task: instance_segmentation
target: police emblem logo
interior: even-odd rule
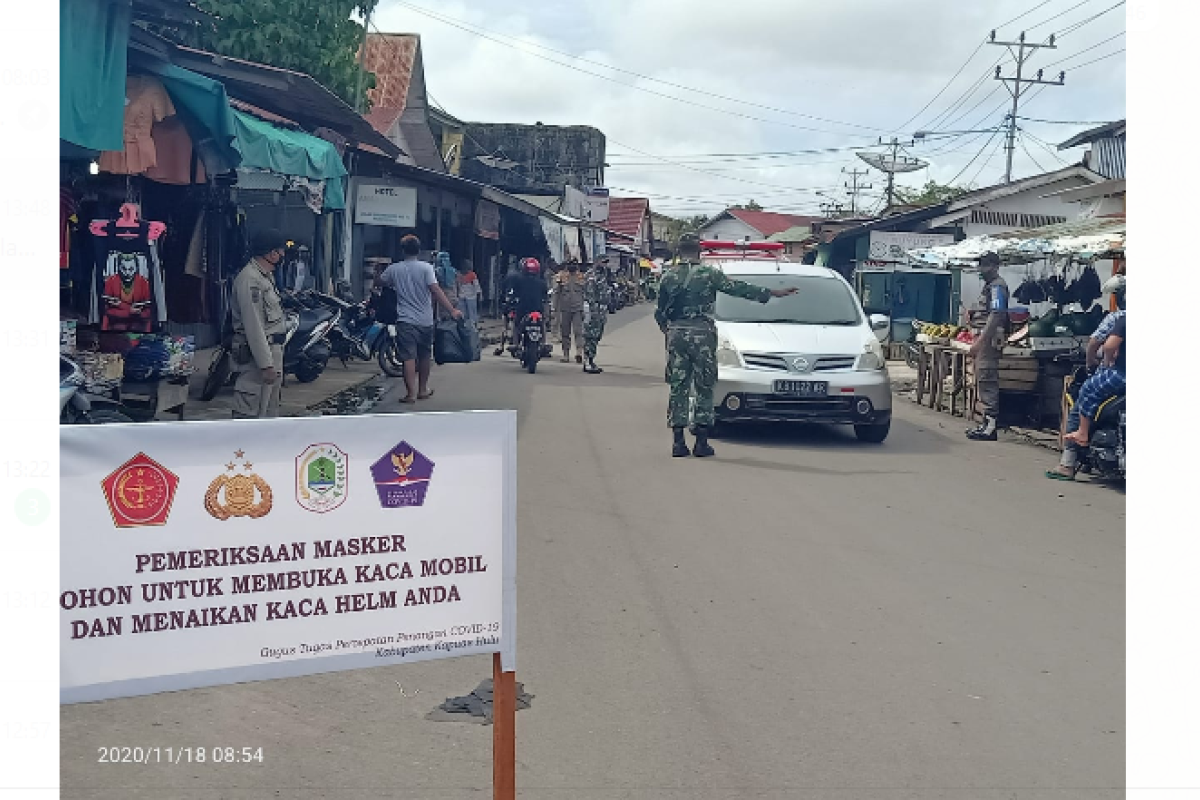
[[[235,460],[226,464],[226,472],[213,480],[205,494],[204,505],[209,514],[219,520],[224,521],[234,517],[262,518],[272,510],[273,496],[271,488],[262,478],[251,471],[253,465],[244,458],[244,451],[238,449],[235,453]]]
[[[139,453],[101,481],[105,499],[116,527],[123,528],[166,525],[175,494],[180,478],[143,453]]]
[[[309,446],[296,460],[296,495],[298,504],[306,510],[318,513],[325,513],[340,507],[347,499],[348,477],[348,455],[332,444],[315,444]]]

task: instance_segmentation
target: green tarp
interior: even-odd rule
[[[269,170],[277,174],[298,176],[325,181],[324,208],[328,210],[345,209],[344,179],[348,174],[335,147],[329,142],[301,131],[282,129],[234,109],[233,114],[237,132],[237,144],[242,156],[241,166]]]
[[[238,132],[233,110],[230,106],[224,84],[172,64],[153,64],[146,67],[159,78],[170,97],[209,173],[218,174],[235,169],[243,160],[237,140]]]
[[[127,64],[127,50],[132,11],[130,3],[98,2],[94,0],[60,0],[60,138],[90,150],[122,150]]]

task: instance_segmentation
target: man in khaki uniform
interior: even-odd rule
[[[238,375],[235,386],[234,418],[272,418],[278,416],[285,340],[285,319],[280,297],[272,275],[285,256],[286,240],[277,230],[265,230],[254,235],[251,248],[254,255],[237,276],[233,284],[232,315],[234,332],[233,345],[233,363]]]
[[[562,362],[569,363],[573,331],[577,350],[576,361],[581,364],[583,360],[582,348],[584,344],[583,327],[585,277],[580,271],[580,263],[571,261],[555,277],[554,296],[556,310],[559,316],[560,330],[563,352]]]

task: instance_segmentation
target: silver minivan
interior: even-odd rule
[[[883,443],[890,431],[892,400],[890,381],[880,335],[889,325],[888,317],[877,315],[867,318],[852,288],[842,276],[829,268],[785,262],[772,258],[749,258],[715,253],[702,259],[719,267],[731,278],[769,288],[798,287],[798,293],[763,304],[718,293],[715,310],[718,339],[718,380],[713,394],[717,424],[743,422],[809,422],[852,425],[860,441]]]

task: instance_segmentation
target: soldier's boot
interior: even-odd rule
[[[685,439],[685,431],[683,427],[676,427],[672,429],[674,439],[672,453],[672,457],[688,457],[691,453]]]
[[[599,374],[603,372],[603,369],[596,365],[593,357],[589,356],[583,368],[583,372],[590,374]]]
[[[997,422],[995,418],[990,416],[985,416],[984,421],[979,427],[966,431],[966,437],[972,441],[997,441]]]
[[[710,457],[715,455],[715,451],[708,442],[709,428],[697,425],[696,432],[696,441],[693,450],[693,455],[697,457]]]
[[[570,347],[566,345],[563,345],[563,354],[561,359],[561,363],[570,363]]]

